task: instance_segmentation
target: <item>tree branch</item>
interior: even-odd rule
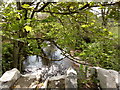
[[[102,4],[101,6],[109,6],[118,5],[119,7],[120,2],[119,0],[119,2],[111,3],[107,4],[107,3]],[[100,7],[100,5],[92,5],[94,6],[89,6],[92,7]]]
[[[35,8],[32,13],[31,18],[32,19],[34,15],[35,12],[39,12],[43,10],[45,10],[43,9],[51,3],[52,2],[48,2],[44,4],[41,8],[37,10],[38,6],[39,6],[40,2],[38,2]]]
[[[40,3],[41,2],[38,2],[31,15],[31,20],[33,18],[35,11],[38,7]]]
[[[40,11],[43,12],[55,14],[59,14],[66,15],[70,14],[79,13],[78,11],[70,12],[62,12],[64,13],[60,12],[54,12],[48,11],[42,10],[44,11]]]
[[[2,40],[7,40],[14,41],[18,41],[22,43],[25,43],[23,40],[11,38],[4,36],[2,36]]]
[[[17,6],[17,10],[21,10],[21,5],[20,0],[16,2]]]
[[[53,41],[51,41],[56,47],[62,51],[64,56],[72,61],[77,63],[80,64],[84,65],[93,66],[90,64],[85,62],[81,62],[80,63],[81,59],[74,58],[74,57],[68,54],[68,55],[66,55],[67,53],[61,48]],[[78,60],[80,61],[77,61]]]
[[[85,9],[85,8],[90,6],[88,3],[87,4],[80,8],[79,10],[81,10]]]
[[[99,6],[101,5],[96,5],[90,6],[90,4],[88,3],[82,7],[76,11],[71,12],[73,11],[65,12],[54,12],[42,10],[41,12],[52,13],[53,14],[57,14],[68,15],[76,13],[80,13],[80,11],[84,9],[88,9],[94,7],[101,7]],[[102,4],[101,6],[106,6],[119,5],[120,3],[120,2],[116,2],[114,3],[106,4]]]
[[[40,11],[45,10],[43,9],[51,3],[52,2],[48,2],[44,4],[40,9],[34,11],[37,12],[42,12]]]
[[[25,15],[23,16],[25,16],[24,20],[28,19],[27,18],[28,10],[26,9],[24,9]]]

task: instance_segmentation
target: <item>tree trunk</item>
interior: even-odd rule
[[[23,55],[19,55],[19,59],[18,68],[21,73],[22,71],[22,67]]]
[[[18,42],[15,41],[13,45],[13,66],[14,68],[18,68],[18,63],[19,53],[19,49]]]
[[[40,45],[41,45],[43,41],[38,41],[40,40],[36,39],[38,45],[38,49],[42,50],[41,51],[42,57],[41,56],[42,60],[42,64],[45,65],[47,65],[48,66],[50,62],[50,61],[44,51],[41,47]]]

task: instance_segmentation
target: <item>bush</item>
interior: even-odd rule
[[[3,54],[2,57],[2,72],[4,73],[6,71],[11,69],[12,67],[12,55],[13,49],[13,45],[9,43],[3,43],[2,46],[3,46],[2,49],[3,52],[1,53]]]
[[[118,61],[119,60],[118,55],[119,50],[116,48],[117,43],[119,43],[116,41],[118,40],[113,37],[109,36],[110,37],[100,39],[93,43],[85,44],[85,49],[84,47],[83,52],[78,55],[82,58],[81,59],[85,60],[83,61],[87,61],[87,62],[92,64],[93,66],[97,66],[108,69],[113,69],[118,71],[120,69]]]

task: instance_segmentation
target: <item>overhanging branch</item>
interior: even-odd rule
[[[31,16],[31,20],[33,18],[35,11],[34,10],[36,10],[38,7],[40,3],[41,2],[38,2],[35,8],[32,13]]]
[[[39,6],[40,2],[38,2],[31,15],[31,20],[33,17],[35,12],[42,12],[40,11],[45,10],[43,9],[51,3],[52,2],[48,2],[44,4],[41,8],[37,10],[38,6]]]
[[[51,3],[49,2],[45,3],[40,9],[34,11],[36,12],[39,12],[43,10],[45,10],[43,9]]]
[[[75,58],[72,56],[68,54],[69,55],[65,55],[67,54],[63,49],[58,46],[54,40],[55,39],[49,39],[35,38],[26,38],[29,39],[35,40],[39,39],[45,41],[49,41],[55,45],[58,49],[62,51],[64,56],[72,61],[77,63],[80,64],[84,65],[93,66],[91,64],[84,62],[81,61],[83,60]],[[65,59],[63,58],[57,60],[55,59],[56,60],[52,59],[52,61],[59,61]],[[43,56],[42,55],[42,57],[43,57]],[[45,58],[45,57],[44,56],[44,58]],[[48,58],[47,57],[47,59],[48,59]]]
[[[53,14],[57,14],[68,15],[76,13],[80,13],[81,10],[84,10],[89,9],[93,7],[101,7],[99,6],[101,5],[92,5],[92,6],[88,3],[76,11],[62,12],[56,12],[52,11],[48,10],[50,11],[42,10],[41,11],[41,12],[52,13]],[[114,2],[116,3],[103,4],[101,6],[108,6],[118,5],[119,7],[120,3],[120,2]]]
[[[93,66],[91,64],[84,62],[79,62],[83,60],[75,58],[74,57],[70,55],[71,54],[66,55],[67,53],[54,42],[56,41],[51,41],[56,47],[62,51],[64,56],[72,61],[77,63],[80,64],[84,65]]]

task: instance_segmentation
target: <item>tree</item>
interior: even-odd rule
[[[4,53],[3,56],[3,65],[6,69],[5,63],[7,63],[6,59],[7,59],[6,53],[10,55],[10,67],[15,67],[19,69],[21,72],[22,66],[22,62],[26,57],[28,55],[33,54],[41,56],[43,59],[49,61],[49,59],[46,55],[42,47],[44,46],[45,48],[46,44],[43,42],[45,41],[49,41],[52,43],[64,52],[64,56],[66,52],[67,53],[70,53],[70,50],[74,50],[78,49],[82,51],[84,51],[80,54],[81,57],[90,58],[86,55],[83,55],[85,49],[90,45],[94,43],[98,43],[98,41],[103,40],[106,38],[112,38],[110,32],[98,23],[97,20],[99,17],[92,12],[91,13],[91,9],[94,7],[101,7],[103,10],[103,7],[113,7],[118,5],[119,7],[120,2],[115,2],[111,3],[107,2],[106,3],[84,2],[45,2],[17,2],[15,3],[4,4],[0,7],[2,7],[2,11],[1,15],[3,20],[2,24],[3,32],[3,36],[2,34],[4,44],[9,43],[11,47],[13,47],[14,48],[9,51],[9,53],[7,53],[8,51],[9,45],[5,51],[3,47],[3,51]],[[38,13],[47,13],[44,15],[48,16],[44,18],[38,18],[40,14]],[[67,57],[79,63],[80,63],[79,60],[74,60],[74,57],[70,56],[71,57],[65,56]],[[102,22],[107,23],[104,19],[108,17],[103,14],[101,15],[104,17]],[[79,57],[79,54],[75,53],[78,55]],[[95,59],[96,63],[97,59]],[[108,40],[110,39],[105,39]],[[7,40],[9,41],[4,41]]]

